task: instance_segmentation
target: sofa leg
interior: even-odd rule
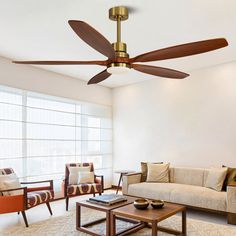
[[[52,212],[49,202],[46,202],[46,204],[50,213],[51,216],[52,214]]]
[[[229,224],[236,225],[236,213],[227,213],[227,223]]]
[[[69,197],[67,195],[66,200],[66,211],[68,211],[69,201]]]
[[[26,216],[25,211],[23,211],[21,212],[25,223],[26,227],[29,227],[28,224]]]
[[[99,195],[102,195],[101,191],[100,193],[99,191]]]

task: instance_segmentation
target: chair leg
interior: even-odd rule
[[[49,202],[46,202],[46,204],[50,213],[51,216],[52,214],[52,212]]]
[[[17,212],[18,216],[20,213],[21,212]]]
[[[95,193],[93,193],[93,197],[95,197]]]
[[[66,211],[68,211],[69,201],[69,197],[67,195],[66,200]]]
[[[102,195],[101,191],[100,193],[99,191],[99,195]]]
[[[29,227],[28,224],[26,216],[25,211],[21,211],[23,217],[26,227]]]

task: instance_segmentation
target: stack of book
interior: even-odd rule
[[[106,205],[111,205],[122,202],[127,201],[127,198],[125,196],[114,194],[102,194],[104,195],[100,195],[95,197],[88,198],[90,199],[87,201],[94,203]]]

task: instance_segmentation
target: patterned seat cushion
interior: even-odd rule
[[[54,192],[50,190],[42,190],[40,191],[28,192],[27,195],[27,204],[28,208],[30,208],[39,204],[48,202],[49,201],[53,199],[54,197]]]
[[[3,168],[5,169],[0,169],[0,175],[6,175],[14,173],[13,169],[11,168]]]
[[[89,184],[89,183],[87,184],[73,185],[69,185],[67,189],[68,196],[69,195],[79,195],[93,193],[102,192],[102,185],[97,183],[93,183]]]

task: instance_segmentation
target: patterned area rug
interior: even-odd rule
[[[24,226],[16,226],[6,230],[0,233],[0,235],[9,236],[35,236],[39,235],[46,236],[70,236],[87,235],[87,234],[79,232],[75,229],[75,208],[67,213],[63,216],[57,217],[52,217],[51,219],[32,224],[31,224],[29,228],[25,228]],[[228,226],[201,221],[187,218],[187,236],[236,236],[236,226]],[[82,208],[82,224],[105,216],[102,214],[104,213],[84,208]],[[181,216],[174,216],[160,223],[161,226],[169,227],[177,230],[181,229]],[[93,226],[92,229],[101,235],[105,233],[105,224],[104,223],[97,225]],[[132,235],[149,236],[152,234],[149,228],[145,228]],[[131,226],[131,224],[123,221],[117,221],[117,230],[125,229],[127,227]],[[160,236],[167,236],[171,234],[160,232],[157,234]]]

